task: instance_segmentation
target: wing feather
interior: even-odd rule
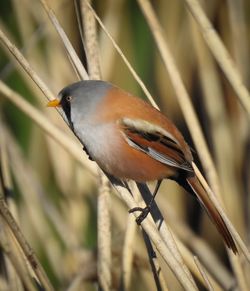
[[[193,170],[191,164],[187,161],[183,152],[176,138],[159,126],[155,126],[148,122],[143,120],[133,120],[126,118],[119,120],[122,133],[130,146],[145,153],[147,155],[164,164],[184,170],[192,172]]]

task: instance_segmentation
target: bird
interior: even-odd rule
[[[58,97],[46,105],[50,107],[61,107],[73,132],[81,142],[90,159],[95,161],[104,172],[122,181],[133,180],[141,183],[152,181],[158,181],[149,204],[144,208],[134,208],[130,212],[141,210],[142,212],[137,221],[140,224],[150,211],[150,207],[163,179],[170,179],[175,181],[188,192],[195,195],[200,204],[206,211],[219,232],[228,248],[236,254],[238,251],[234,240],[224,220],[210,199],[208,195],[196,176],[192,165],[193,159],[192,151],[181,133],[174,124],[162,113],[144,100],[129,93],[111,83],[100,80],[85,80],[68,85],[59,92]]]

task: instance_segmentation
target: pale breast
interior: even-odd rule
[[[86,147],[89,154],[93,160],[97,162],[102,169],[111,174],[114,174],[114,166],[120,162],[120,154],[121,140],[120,136],[115,133],[115,125],[112,123],[106,123],[104,124],[86,124],[82,127],[75,126],[74,130],[77,135]]]

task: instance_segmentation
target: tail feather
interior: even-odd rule
[[[238,252],[236,245],[232,236],[226,225],[224,220],[216,208],[211,201],[207,194],[205,190],[197,178],[194,176],[195,177],[191,177],[187,178],[187,182],[192,189],[201,204],[205,209],[217,228],[219,232],[223,237],[226,244],[235,254]]]

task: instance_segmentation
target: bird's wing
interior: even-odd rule
[[[161,127],[150,123],[144,120],[139,120],[124,118],[119,121],[121,131],[127,142],[130,146],[136,149],[141,151],[158,161],[164,164],[191,172],[193,172],[192,166],[186,159],[179,143],[177,139],[172,135]]]

